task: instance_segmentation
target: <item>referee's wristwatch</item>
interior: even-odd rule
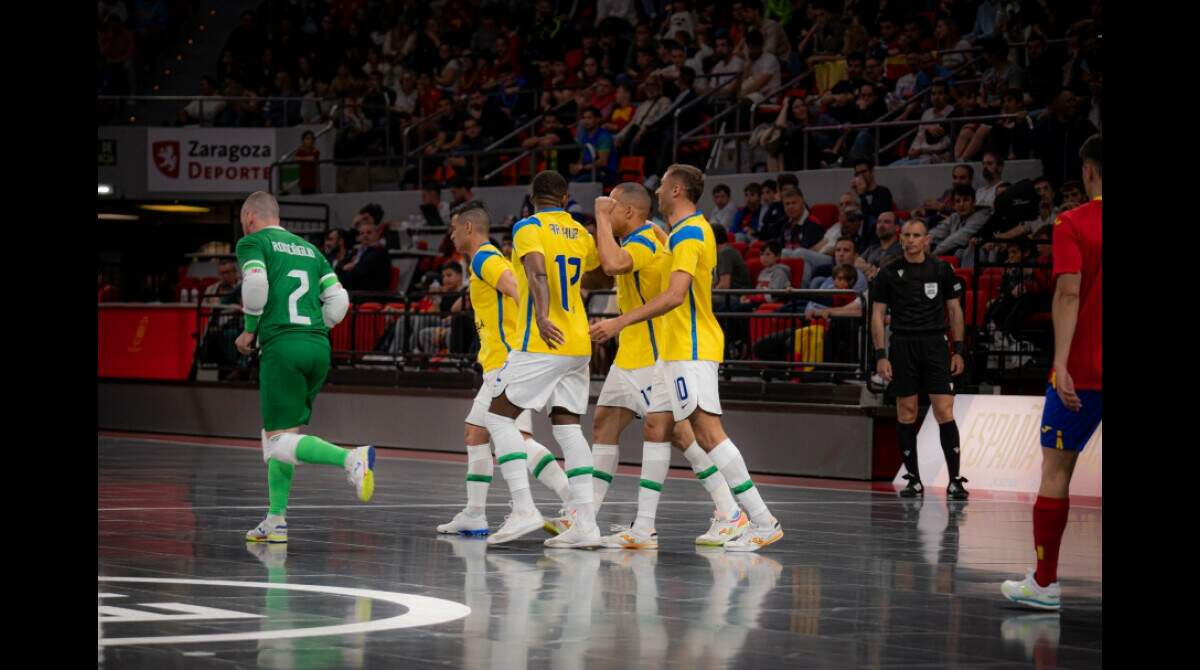
[[[887,352],[886,348],[877,348],[875,351],[875,357],[877,361],[887,359]]]
[[[964,343],[961,341],[953,341],[952,344],[952,354],[961,356],[963,352],[964,348]]]

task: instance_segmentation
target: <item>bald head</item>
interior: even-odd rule
[[[243,204],[240,217],[244,233],[249,235],[264,227],[279,225],[279,208],[278,203],[274,196],[269,193],[261,191],[256,191],[249,196]]]

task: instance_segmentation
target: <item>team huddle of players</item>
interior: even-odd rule
[[[529,189],[535,213],[513,225],[513,257],[505,258],[489,240],[490,215],[480,202],[467,202],[451,213],[451,235],[457,250],[470,258],[470,295],[481,345],[478,359],[485,377],[466,422],[464,436],[468,455],[467,506],[449,522],[437,527],[438,532],[488,536],[488,544],[506,543],[542,528],[551,534],[545,546],[569,548],[601,547],[646,549],[658,547],[653,521],[669,467],[672,443],[680,449],[713,499],[715,509],[709,528],[696,543],[752,552],[779,540],[784,534],[751,481],[741,454],[721,428],[717,373],[724,349],[723,333],[711,310],[711,278],[717,255],[711,228],[696,206],[703,188],[703,173],[688,165],[669,167],[657,192],[659,209],[670,224],[669,232],[650,222],[651,196],[640,184],[623,184],[595,202],[596,238],[564,210],[568,197],[566,180],[549,170],[535,176]],[[617,437],[634,418],[642,418],[644,441],[636,521],[602,538],[595,519],[617,465]],[[590,326],[580,289],[581,274],[598,268],[615,278],[620,316]],[[592,446],[585,438],[579,421],[588,408],[592,342],[602,342],[618,336],[618,352],[598,399]],[[495,532],[490,532],[484,505],[494,469],[490,442],[512,500],[512,511]],[[554,438],[565,456],[565,471],[531,433],[531,411],[548,412]],[[547,520],[532,503],[529,474],[553,490],[563,501],[562,515]]]

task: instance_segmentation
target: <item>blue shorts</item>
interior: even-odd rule
[[[1052,384],[1047,391],[1042,420],[1041,435],[1041,447],[1074,452],[1081,452],[1102,420],[1102,404],[1103,392],[1099,390],[1090,390],[1076,391],[1083,406],[1078,412],[1070,411],[1063,404]]]

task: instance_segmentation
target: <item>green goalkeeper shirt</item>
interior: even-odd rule
[[[279,335],[287,333],[312,333],[325,335],[328,331],[323,318],[321,294],[339,281],[324,255],[310,243],[280,227],[274,226],[262,229],[239,240],[236,250],[244,281],[254,273],[265,272],[268,284],[267,301],[260,314],[253,314],[250,307],[246,307],[246,331],[257,333],[260,348]]]

